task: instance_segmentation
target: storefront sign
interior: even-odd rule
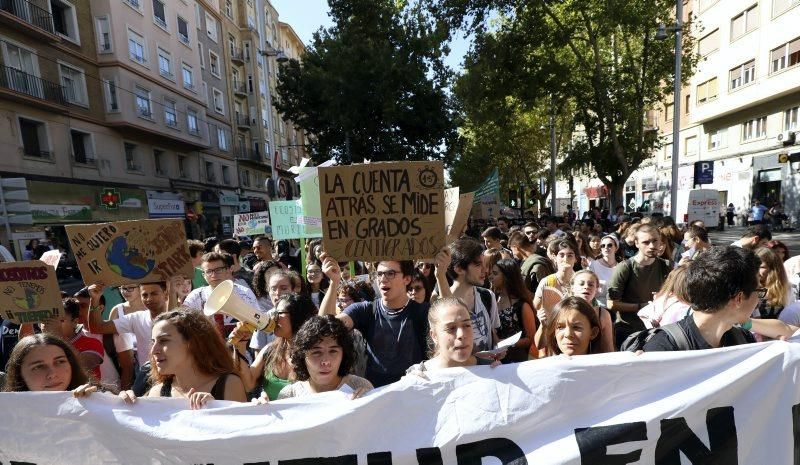
[[[100,205],[108,209],[114,210],[119,208],[120,203],[121,199],[119,193],[113,188],[105,188],[103,192],[100,197]]]
[[[240,203],[238,195],[232,194],[221,194],[219,197],[219,205],[224,206],[238,206]]]
[[[180,218],[185,215],[185,203],[181,200],[178,199],[174,200],[150,198],[148,200],[148,207],[151,218],[164,218],[175,217]]]
[[[86,205],[65,205],[43,204],[31,204],[31,211],[35,223],[60,222],[92,221],[92,212],[90,206]]]
[[[28,181],[28,190],[34,224],[89,222],[102,222],[141,219],[148,217],[147,198],[144,191],[138,189],[122,188],[107,188],[82,184],[74,184],[39,181]],[[108,207],[116,204],[116,208]]]

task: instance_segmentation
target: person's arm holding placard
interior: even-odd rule
[[[102,311],[99,307],[100,298],[103,292],[103,284],[91,284],[87,289],[90,295],[90,304],[87,318],[88,328],[90,332],[98,334],[117,334],[117,328],[113,321],[105,320],[102,319]]]
[[[336,313],[336,309],[338,290],[341,284],[341,270],[337,261],[326,252],[322,252],[318,257],[322,262],[322,271],[330,280],[329,290],[325,295],[319,307],[319,316],[332,315],[336,316],[339,320],[343,322],[348,329],[353,329],[354,323],[351,317],[343,312],[338,314]]]
[[[451,253],[449,247],[445,245],[437,254],[435,258],[435,267],[434,271],[436,279],[437,289],[431,294],[431,303],[432,303],[441,298],[449,298],[453,297],[452,293],[450,289],[446,274],[451,262]]]

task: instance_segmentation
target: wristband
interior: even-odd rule
[[[752,328],[752,319],[748,318],[748,319],[745,323],[740,326],[741,328],[747,331],[750,331]]]

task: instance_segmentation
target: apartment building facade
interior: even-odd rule
[[[229,234],[233,214],[266,209],[271,142],[270,97],[263,69],[268,59],[258,23],[259,4],[251,0],[5,0],[0,5],[0,111],[6,128],[0,132],[0,178],[25,177],[32,206],[33,224],[12,224],[12,234],[17,246],[31,238],[51,238],[64,243],[63,224],[163,217],[185,218],[190,237]],[[242,165],[256,167],[249,183],[242,182]]]

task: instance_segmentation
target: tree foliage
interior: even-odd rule
[[[313,135],[310,147],[313,159],[318,162],[334,156],[342,163],[361,162],[365,160],[419,160],[443,157],[457,135],[450,99],[446,91],[449,73],[442,60],[447,51],[445,41],[447,36],[418,4],[411,5],[395,0],[328,0],[334,27],[316,32],[301,61],[292,60],[279,70],[276,107],[282,115]]]
[[[670,95],[674,60],[673,41],[655,41],[657,24],[671,22],[672,0],[429,0],[429,9],[453,31],[466,26],[478,32],[477,59],[494,64],[498,74],[484,83],[498,102],[512,97],[521,102],[540,107],[542,101],[555,101],[559,107],[569,105],[574,107],[573,120],[577,136],[563,156],[562,169],[592,171],[613,192],[612,203],[620,204],[625,181],[661,144],[656,131],[649,127],[646,118],[647,111],[657,107]],[[683,79],[687,82],[697,62],[690,34],[685,34]],[[501,17],[493,31],[488,31],[486,25],[490,13]]]

